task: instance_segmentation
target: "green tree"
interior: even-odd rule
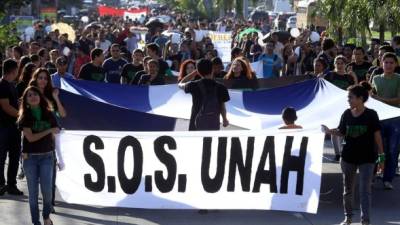
[[[19,39],[18,38],[16,30],[16,25],[13,21],[12,23],[4,24],[0,24],[0,52],[5,52],[6,48],[9,46],[15,45],[18,44]],[[0,21],[2,21],[3,20],[5,16],[4,15],[6,14],[0,14]]]
[[[0,13],[5,13],[9,10],[7,9],[15,8],[19,8],[26,5],[31,3],[33,1],[31,0],[2,0],[0,6]]]

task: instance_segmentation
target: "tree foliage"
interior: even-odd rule
[[[387,29],[379,29],[381,38],[383,40],[385,30],[388,29],[395,33],[395,32],[399,31],[400,25],[400,14],[398,13],[400,9],[400,0],[318,0],[316,10],[316,14],[324,17],[329,20],[329,25],[328,32],[339,40],[342,40],[343,35],[349,38],[355,38],[360,37],[364,45],[367,34],[371,35],[370,25],[374,24],[373,29],[385,27]]]
[[[4,13],[7,12],[8,9],[13,8],[19,8],[26,5],[30,4],[33,1],[31,0],[1,0],[0,9],[0,13]]]

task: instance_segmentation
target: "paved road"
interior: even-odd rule
[[[68,204],[62,201],[58,194],[57,199],[56,214],[51,216],[55,225],[126,225],[238,225],[312,225],[331,225],[338,224],[343,218],[341,200],[342,187],[341,176],[338,164],[324,159],[321,193],[320,202],[318,214],[294,213],[289,212],[269,211],[241,210],[228,210],[212,211],[207,214],[203,215],[194,210],[152,210],[121,208],[109,208]],[[387,225],[400,224],[400,177],[393,183],[397,189],[390,191],[384,191],[381,182],[377,182],[374,186],[373,199],[373,210],[372,217],[374,225]],[[0,198],[0,225],[21,225],[30,224],[30,216],[27,196],[17,197],[6,195]],[[331,157],[332,150],[327,142],[324,156],[327,158]],[[27,193],[26,180],[21,180],[19,185],[25,193]],[[359,217],[355,216],[355,221],[359,221]],[[359,210],[355,211],[358,215]]]

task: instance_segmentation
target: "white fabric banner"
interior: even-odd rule
[[[218,51],[218,55],[222,60],[223,63],[230,63],[231,61],[231,48],[232,36],[232,32],[219,32],[209,31],[208,33],[208,37],[210,37],[214,46],[214,48]]]
[[[276,131],[274,133],[263,131],[164,132],[139,133],[135,132],[77,131],[63,131],[57,138],[57,143],[64,167],[57,175],[57,186],[63,199],[69,203],[118,207],[184,209],[254,209],[279,210],[316,213],[318,207],[322,166],[322,157],[324,136],[321,132],[301,131]]]

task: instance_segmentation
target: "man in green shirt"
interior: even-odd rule
[[[400,75],[393,72],[398,64],[397,57],[394,53],[389,52],[384,54],[383,59],[382,57],[384,74],[375,76],[372,83],[374,93],[373,97],[378,100],[396,107],[400,107]],[[385,157],[386,157],[384,174],[383,179],[385,189],[393,189],[392,181],[395,176],[398,163],[400,140],[400,123],[398,118],[381,122],[382,128],[382,133],[385,149]]]

